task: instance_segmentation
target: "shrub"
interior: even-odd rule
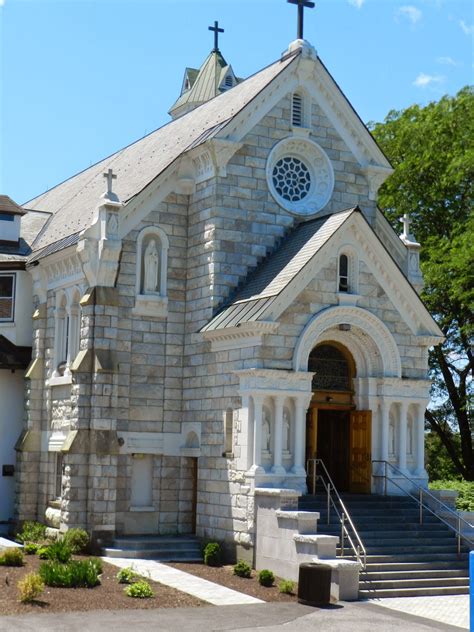
[[[269,587],[273,585],[275,577],[272,571],[265,569],[264,569],[259,572],[258,577],[259,584],[266,587]]]
[[[33,555],[37,553],[40,547],[39,547],[38,543],[28,542],[24,545],[23,549],[24,553],[28,555]]]
[[[119,583],[124,584],[131,584],[138,580],[138,574],[134,571],[132,567],[127,567],[122,569],[117,573],[116,577]]]
[[[65,540],[59,540],[46,547],[44,554],[46,559],[63,563],[66,563],[70,561],[72,554],[72,550]]]
[[[29,573],[17,583],[21,603],[29,603],[35,600],[41,593],[44,589],[44,584],[39,574],[35,573]]]
[[[40,546],[37,551],[38,557],[41,559],[48,559],[48,554],[49,546],[45,545],[44,546]]]
[[[24,557],[21,548],[16,548],[7,549],[0,557],[0,565],[3,566],[15,567],[19,567],[23,566],[24,562]]]
[[[295,587],[295,583],[293,581],[289,580],[281,580],[279,584],[279,591],[280,593],[289,594],[289,595],[294,594]]]
[[[233,573],[238,576],[240,577],[249,578],[251,577],[251,568],[245,561],[241,560],[234,565],[233,569]]]
[[[124,590],[127,595],[134,598],[150,598],[154,596],[154,593],[150,586],[148,582],[144,580],[140,580],[126,587]]]
[[[445,489],[448,490],[457,490],[459,493],[456,503],[456,509],[462,511],[474,511],[474,482],[467,481],[447,480],[438,480],[430,482],[429,487],[430,489],[441,490]]]
[[[71,588],[80,587],[94,587],[100,583],[99,576],[101,569],[100,559],[98,565],[96,560],[90,559],[86,560],[72,560],[65,564],[54,561],[45,562],[40,566],[39,573],[46,586]]]
[[[79,528],[74,528],[67,531],[64,536],[63,539],[71,549],[73,553],[84,552],[87,548],[89,544],[89,537],[88,533],[84,530]]]
[[[26,521],[23,525],[21,531],[17,533],[16,537],[18,541],[23,543],[28,542],[34,542],[36,543],[44,541],[46,538],[46,525],[42,524],[38,522],[30,521]]]
[[[209,566],[220,566],[222,557],[221,547],[219,543],[215,542],[209,542],[204,549],[204,563]]]

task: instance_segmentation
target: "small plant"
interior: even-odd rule
[[[132,567],[127,567],[122,569],[117,573],[116,577],[119,583],[124,584],[131,584],[137,581],[139,575],[134,571]]]
[[[295,587],[295,583],[293,581],[289,580],[281,580],[279,584],[279,592],[282,593],[291,595],[294,594]]]
[[[0,565],[3,566],[15,567],[19,567],[23,566],[24,562],[24,558],[22,550],[19,548],[12,548],[6,550],[0,557]]]
[[[32,555],[36,554],[39,548],[40,548],[38,544],[32,542],[28,542],[24,545],[23,549],[24,553],[28,555]]]
[[[89,544],[90,539],[88,534],[85,530],[78,528],[74,528],[68,530],[64,535],[63,540],[71,549],[73,553],[84,552],[87,548]]]
[[[246,578],[250,578],[251,576],[251,568],[245,561],[241,560],[234,565],[233,569],[233,573],[238,576],[241,577]]]
[[[24,578],[17,582],[17,586],[19,591],[20,601],[23,603],[30,603],[36,599],[41,594],[44,589],[44,584],[39,574],[35,573],[28,573]]]
[[[140,580],[126,587],[124,590],[127,595],[134,598],[150,598],[154,596],[154,593],[150,586],[148,582],[144,580]]]
[[[38,557],[43,560],[48,559],[48,555],[49,547],[48,545],[43,545],[45,546],[39,546],[39,548],[37,550]]]
[[[80,587],[94,587],[100,583],[99,576],[102,570],[102,566],[100,560],[90,559],[85,560],[72,560],[65,564],[55,561],[44,562],[40,567],[39,573],[46,586],[57,587],[73,588]]]
[[[66,563],[70,561],[72,554],[72,549],[65,540],[58,540],[45,548],[45,559],[48,559],[52,561],[58,561],[56,562]]]
[[[264,569],[259,572],[258,577],[259,584],[266,587],[270,587],[274,584],[274,580],[275,578],[273,572],[269,570],[265,569]]]
[[[44,541],[46,538],[46,525],[42,524],[38,522],[30,521],[26,521],[23,525],[21,531],[17,533],[16,537],[18,541],[23,543],[30,542],[38,543]]]
[[[221,547],[219,543],[215,542],[209,542],[204,549],[204,563],[209,566],[220,566],[222,557]]]

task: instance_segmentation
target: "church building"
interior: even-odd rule
[[[123,534],[191,534],[223,542],[238,555],[254,552],[256,513],[261,498],[275,490],[289,490],[295,497],[312,490],[311,470],[320,458],[339,492],[381,493],[383,462],[390,462],[417,484],[428,484],[424,463],[424,412],[429,399],[428,349],[442,340],[442,334],[420,299],[419,245],[409,231],[409,217],[404,217],[402,236],[396,234],[376,204],[378,190],[393,168],[313,48],[303,37],[295,40],[275,62],[243,81],[219,52],[217,23],[215,47],[199,69],[186,68],[181,93],[170,110],[171,122],[26,203],[22,211],[48,217],[33,242],[25,266],[32,278],[32,358],[26,373],[26,422],[17,443],[16,519],[37,519],[62,532],[72,527],[83,527],[104,544]]]

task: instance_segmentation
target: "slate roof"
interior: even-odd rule
[[[311,220],[298,224],[280,243],[276,250],[265,259],[250,276],[244,286],[240,288],[223,309],[214,316],[212,320],[201,329],[202,332],[237,326],[244,322],[252,322],[258,320],[287,286],[337,230],[349,217],[353,212],[360,212],[357,207],[341,211],[328,216]]]
[[[0,195],[0,212],[6,212],[11,214],[20,215],[24,215],[26,211],[20,206],[12,200],[9,196],[5,195]]]
[[[18,243],[12,243],[0,242],[0,264],[19,262],[25,262],[31,253],[31,245],[38,234],[50,216],[51,214],[37,211],[23,210],[25,214],[21,218],[20,238]]]
[[[52,216],[34,243],[32,248],[35,253],[56,242],[56,250],[62,249],[61,241],[87,228],[91,223],[95,209],[105,188],[103,172],[112,167],[118,178],[114,182],[114,190],[122,202],[127,202],[141,191],[186,151],[218,133],[223,127],[296,59],[298,51],[277,61],[241,83],[155,131],[35,198],[24,205],[29,208],[51,212]]]
[[[27,367],[31,359],[31,347],[22,347],[14,344],[4,336],[0,334],[0,369],[23,369]]]

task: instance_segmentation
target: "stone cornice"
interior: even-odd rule
[[[263,341],[263,335],[271,333],[275,333],[279,326],[279,323],[264,321],[256,321],[254,322],[243,323],[237,327],[231,327],[218,330],[207,331],[202,333],[203,338],[211,342],[211,347],[212,351],[220,351],[247,347],[260,346]]]

